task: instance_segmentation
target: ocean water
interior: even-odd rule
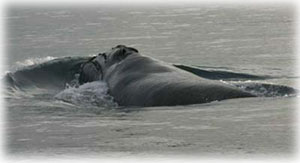
[[[30,87],[23,88],[18,85],[11,86],[4,92],[6,115],[6,153],[12,157],[36,157],[43,156],[52,158],[66,156],[97,157],[146,156],[156,155],[169,157],[180,156],[207,157],[292,157],[295,152],[295,104],[298,97],[289,95],[283,85],[297,89],[295,82],[300,79],[295,70],[295,20],[293,7],[284,5],[206,5],[189,6],[149,6],[131,7],[127,6],[61,7],[50,7],[10,6],[5,17],[7,30],[6,41],[7,53],[4,57],[7,72],[20,74],[28,77],[25,83]],[[119,106],[108,93],[107,84],[100,81],[84,84],[77,88],[63,84],[63,66],[79,62],[84,59],[73,59],[77,57],[88,57],[105,51],[119,44],[135,47],[142,54],[170,63],[193,66],[203,70],[232,72],[270,77],[258,80],[253,78],[230,81],[224,81],[260,95],[260,97],[217,101],[211,103],[168,107],[127,107]],[[51,68],[44,71],[31,71],[47,65]],[[266,87],[260,83],[277,85],[274,87]]]

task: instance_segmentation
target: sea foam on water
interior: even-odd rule
[[[55,98],[62,101],[69,102],[73,104],[84,106],[92,106],[113,107],[118,105],[113,101],[113,97],[108,94],[108,87],[106,83],[101,81],[96,81],[92,82],[86,83],[77,87],[71,87],[73,86],[68,87],[59,93],[55,95]]]

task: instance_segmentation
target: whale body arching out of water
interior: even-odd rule
[[[206,79],[193,74],[178,68],[172,65],[140,54],[136,49],[122,45],[118,45],[108,52],[100,54],[81,65],[81,70],[79,80],[81,84],[97,80],[102,80],[106,82],[109,88],[109,94],[113,96],[115,101],[120,105],[125,106],[167,106],[182,105],[204,103],[234,98],[255,97],[255,95],[241,90],[231,85],[223,83],[219,81]]]
[[[121,106],[165,106],[193,104],[235,98],[259,96],[260,97],[297,96],[299,91],[289,86],[272,84],[268,82],[259,83],[257,80],[275,79],[286,78],[286,76],[264,76],[218,70],[211,70],[201,69],[201,66],[193,66],[176,64],[171,64],[156,60],[146,56],[141,55],[136,49],[120,45],[105,53],[99,54],[98,56],[62,57],[45,62],[23,67],[11,72],[7,72],[2,79],[5,84],[6,92],[9,97],[18,97],[24,95],[34,96],[41,93],[50,97],[72,103],[68,98],[56,98],[56,95],[69,89],[81,89],[81,85],[88,82],[99,81],[103,81],[104,87],[108,86],[106,93],[114,98],[114,102],[117,102]],[[228,81],[226,83],[220,82],[220,80]],[[88,94],[93,98],[94,94]]]

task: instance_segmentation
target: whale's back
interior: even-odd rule
[[[110,93],[114,96],[115,100],[121,105],[130,106],[164,106],[181,105],[202,103],[233,98],[246,97],[253,97],[254,95],[240,90],[233,86],[216,81],[205,79],[188,72],[176,68],[166,63],[143,56],[134,56],[125,60],[111,70],[110,74],[106,76],[106,80],[110,89]]]

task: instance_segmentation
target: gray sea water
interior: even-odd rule
[[[239,157],[291,157],[295,151],[295,124],[294,117],[296,97],[264,97],[228,100],[203,104],[169,107],[153,107],[141,108],[119,107],[107,94],[106,84],[102,82],[92,82],[77,88],[68,88],[54,93],[50,90],[36,89],[5,94],[6,118],[6,151],[9,156],[33,157],[42,156],[53,158],[62,156],[99,157],[116,157],[132,155],[148,156],[153,155],[167,156],[224,157],[230,156]],[[178,6],[157,6],[131,7],[127,6],[61,7],[50,7],[10,6],[7,11],[6,20],[7,35],[6,40],[7,54],[1,57],[6,58],[6,70],[12,72],[28,66],[67,56],[91,56],[107,50],[119,44],[135,47],[140,53],[166,62],[196,66],[208,70],[217,70],[277,77],[258,82],[289,86],[296,88],[295,83],[299,78],[295,72],[296,57],[294,52],[295,32],[294,7],[284,5],[249,5],[212,5]]]

